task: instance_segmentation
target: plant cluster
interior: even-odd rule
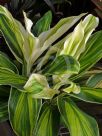
[[[95,119],[87,114],[80,110],[76,104],[80,100],[84,102],[102,104],[102,70],[93,70],[92,68],[102,57],[102,31],[96,32],[92,34],[96,27],[98,26],[99,20],[98,18],[90,14],[89,15],[83,14],[76,16],[69,17],[61,19],[54,27],[50,28],[51,23],[52,19],[52,15],[49,10],[34,26],[32,21],[27,17],[25,12],[23,12],[24,16],[25,23],[25,27],[11,15],[11,13],[4,7],[0,5],[0,29],[3,36],[7,44],[15,59],[9,58],[5,53],[0,51],[0,121],[4,121],[9,119],[12,127],[17,136],[58,136],[59,128],[61,123],[68,128],[71,136],[99,136],[99,132],[97,123]],[[69,33],[70,28],[77,24],[73,31]],[[80,21],[80,19],[85,16],[86,17]]]

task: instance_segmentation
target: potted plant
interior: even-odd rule
[[[0,5],[0,29],[10,50],[15,58],[13,59],[8,57],[4,52],[0,52],[0,121],[4,121],[9,119],[11,125],[16,135],[21,136],[57,136],[59,132],[60,124],[66,127],[69,131],[71,136],[99,136],[99,131],[97,123],[95,119],[82,111],[78,107],[75,103],[78,103],[80,99],[84,102],[96,103],[98,104],[102,103],[101,75],[101,70],[93,70],[92,68],[102,57],[102,31],[96,32],[91,36],[92,33],[98,25],[98,18],[90,14],[89,15],[83,14],[62,19],[52,28],[50,30],[50,27],[52,16],[49,10],[34,26],[31,20],[27,18],[26,13],[24,13],[25,27],[18,21],[14,19],[8,10],[4,7]],[[74,30],[70,33],[65,33],[74,25],[84,16],[87,16],[77,24]]]

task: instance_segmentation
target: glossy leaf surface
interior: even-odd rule
[[[40,115],[40,118],[39,118],[36,130],[36,132],[34,136],[57,136],[58,134],[60,119],[60,117],[59,112],[57,108],[53,106],[52,108],[52,106],[45,103],[42,108]]]
[[[63,120],[68,129],[69,129],[70,133],[71,136],[99,136],[99,132],[97,124],[95,120],[96,119],[94,119],[90,116],[85,113],[78,108],[72,100],[68,97],[64,98],[59,98],[58,100],[58,104],[59,110],[61,114]]]
[[[9,111],[10,121],[13,128],[15,132],[18,136],[32,136],[35,125],[36,127],[36,122],[38,117],[41,104],[41,100],[33,99],[28,95],[30,94],[24,93],[19,92],[17,89],[12,88],[12,89],[9,101]]]
[[[79,62],[74,59],[73,57],[66,55],[61,55],[56,58],[55,59],[50,65],[47,65],[49,66],[45,68],[43,72],[44,73],[47,75],[47,74],[50,75],[54,75],[52,74],[59,75],[66,74],[75,73],[75,74],[79,72],[80,68],[80,66]]]
[[[11,86],[20,88],[21,87],[26,83],[27,78],[14,73],[10,70],[5,68],[1,68],[0,66],[0,84],[3,85],[10,85]]]
[[[44,99],[52,99],[54,95],[60,93],[58,91],[50,88],[46,78],[45,76],[38,74],[32,74],[29,79],[26,83],[24,87],[25,91],[27,91],[31,97],[35,98]]]
[[[97,62],[102,58],[102,31],[98,31],[100,32],[96,32],[96,33],[92,35],[87,44],[85,52],[83,53],[79,60],[81,67],[80,72],[86,72],[84,71],[88,70]]]

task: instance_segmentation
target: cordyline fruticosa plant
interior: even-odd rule
[[[97,62],[102,58],[102,31],[97,32],[90,36],[98,24],[98,18],[91,15],[87,15],[83,21],[81,20],[72,32],[65,36],[61,36],[64,34],[77,22],[86,14],[83,14],[76,16],[65,18],[59,21],[53,28],[49,29],[51,21],[52,16],[50,11],[48,12],[32,27],[32,22],[27,18],[24,12],[25,26],[24,28],[21,23],[13,18],[6,8],[0,6],[0,29],[4,37],[9,48],[17,61],[9,59],[7,55],[0,51],[0,121],[4,121],[9,118],[12,127],[15,133],[19,136],[57,136],[61,122],[67,127],[70,132],[70,136],[99,136],[98,126],[94,118],[91,117],[82,111],[77,107],[75,103],[78,99],[86,102],[97,103],[99,104],[102,103],[102,95],[101,82],[102,78],[101,73],[91,76],[85,84],[81,84],[84,80],[84,75],[88,75],[88,70]],[[22,68],[19,67],[21,64]]]

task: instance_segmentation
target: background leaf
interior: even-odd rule
[[[49,12],[45,13],[43,17],[39,20],[37,22],[33,27],[32,29],[32,33],[36,36],[40,36],[38,35],[45,31],[49,30],[51,23],[52,19],[52,15],[51,11],[47,11]]]
[[[0,122],[4,122],[4,121],[8,120],[8,101],[6,101],[0,98]]]
[[[52,2],[49,0],[44,0],[47,5],[51,8],[54,13],[55,11],[55,9]]]
[[[6,86],[1,86],[0,84],[0,122],[3,122],[9,119],[8,112],[8,102],[10,91],[10,87]]]

